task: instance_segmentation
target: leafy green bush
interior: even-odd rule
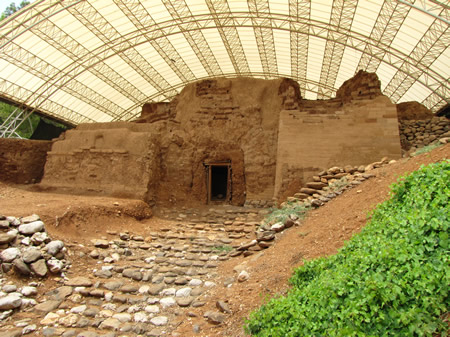
[[[450,218],[450,161],[443,162],[423,167],[392,186],[391,198],[373,210],[371,222],[359,234],[354,236],[336,255],[311,261],[296,270],[290,281],[293,287],[287,296],[273,299],[251,315],[245,326],[247,332],[255,336],[431,336],[435,333],[447,334],[448,326],[440,317],[449,311],[448,287],[450,283],[448,234]]]

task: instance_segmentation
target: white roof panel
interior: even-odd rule
[[[277,0],[255,1],[258,12],[249,11],[251,6],[247,0],[155,0],[125,1],[107,0],[65,1],[63,8],[60,1],[39,0],[0,23],[0,83],[11,83],[0,96],[35,109],[57,107],[56,112],[44,110],[51,114],[57,114],[60,119],[76,124],[83,116],[94,121],[127,120],[139,113],[140,107],[149,99],[166,101],[187,83],[203,78],[244,75],[265,78],[264,71],[269,71],[273,77],[291,74],[291,63],[298,63],[301,68],[305,59],[301,56],[306,52],[306,69],[297,69],[307,99],[315,99],[318,93],[334,94],[341,84],[360,69],[375,71],[381,80],[384,93],[395,101],[411,100],[424,101],[427,107],[435,110],[449,102],[450,52],[450,34],[447,10],[441,2],[426,0],[416,1],[368,0],[355,2],[356,10],[350,1],[334,0],[301,1]],[[291,39],[289,27],[308,32],[307,39]],[[292,42],[307,43],[299,47],[296,61]],[[299,17],[289,17],[292,4],[299,12]],[[334,42],[345,44],[343,53],[336,52],[342,48],[333,49]],[[325,50],[327,39],[340,38],[328,44],[329,49]],[[331,34],[333,29],[339,29],[340,34]],[[193,38],[190,45],[186,33]],[[338,71],[330,71],[331,64]],[[263,25],[254,29],[254,23]],[[37,106],[35,97],[41,97]],[[263,33],[257,40],[256,33]],[[27,90],[16,90],[18,86]],[[48,81],[49,87],[42,87]]]

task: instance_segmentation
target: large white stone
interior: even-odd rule
[[[100,325],[100,329],[117,330],[118,330],[121,324],[122,323],[118,320],[114,318],[107,318],[107,319],[103,321]]]
[[[248,271],[247,273],[245,270],[242,270],[238,276],[238,280],[239,282],[243,282],[249,279],[250,275],[249,277]]]
[[[17,229],[12,229],[8,231],[7,232],[6,234],[14,237],[15,238],[19,233]]]
[[[75,325],[79,318],[78,315],[74,314],[68,314],[67,316],[61,317],[58,321],[58,323],[66,327],[70,327],[75,326]]]
[[[182,288],[177,291],[176,292],[176,297],[186,297],[190,296],[190,294],[192,290],[192,288],[188,287],[184,287],[186,288]]]
[[[174,288],[166,288],[168,289],[163,289],[160,294],[162,296],[174,296],[176,292],[176,289]]]
[[[157,326],[163,326],[167,324],[168,322],[168,318],[165,316],[158,316],[153,318],[149,321],[153,324]]]
[[[18,229],[21,234],[28,235],[32,235],[35,233],[40,232],[44,230],[44,223],[41,221],[36,221],[28,223],[19,226]]]
[[[44,242],[47,242],[49,239],[47,232],[37,232],[33,234],[31,238],[31,242],[35,245],[39,245]]]
[[[118,320],[123,323],[125,323],[131,321],[131,314],[127,313],[118,313],[114,315],[113,314],[113,319],[114,318]]]
[[[73,307],[70,311],[71,313],[80,314],[84,312],[87,308],[87,306],[85,305],[81,305],[79,306]]]
[[[27,307],[33,307],[37,305],[37,303],[35,299],[29,298],[22,298],[22,304],[21,306],[22,308]]]
[[[199,286],[203,284],[203,282],[199,279],[193,279],[189,281],[189,285],[192,286]]]
[[[37,289],[36,287],[28,286],[24,286],[21,291],[21,293],[25,296],[29,297],[30,296],[34,296],[38,294]]]
[[[9,221],[10,225],[15,226],[19,226],[21,223],[19,219],[15,217],[9,216],[5,218],[7,219],[5,220]]]
[[[20,249],[19,249],[15,247],[11,247],[4,250],[0,253],[0,257],[3,262],[11,262],[18,257],[22,255],[21,254]]]
[[[31,243],[31,241],[30,237],[26,237],[22,239],[21,242],[22,245],[29,246]]]
[[[1,298],[0,299],[0,310],[9,310],[17,308],[21,306],[22,302],[21,298],[15,295],[8,295],[8,296]]]
[[[53,256],[57,254],[64,246],[64,243],[60,240],[55,240],[50,242],[46,245],[47,251],[48,253]]]
[[[34,222],[41,220],[39,216],[40,215],[34,214],[32,214],[32,215],[21,218],[23,224],[26,224]]]
[[[146,306],[144,310],[149,313],[159,313],[160,310],[158,306],[156,305],[150,305]]]
[[[40,322],[41,325],[53,325],[57,323],[61,316],[55,313],[50,312],[46,314],[46,315]]]
[[[17,286],[14,284],[7,284],[2,287],[2,291],[6,293],[12,293],[17,291]]]
[[[30,325],[28,325],[24,327],[22,331],[22,335],[24,335],[28,334],[37,330],[37,326],[34,324]]]
[[[146,313],[142,312],[138,312],[134,314],[134,321],[140,323],[144,323],[148,322],[148,317]]]
[[[47,267],[44,259],[40,259],[30,265],[32,271],[39,276],[42,277],[46,275],[48,271],[48,269]]]
[[[59,273],[62,269],[64,267],[64,263],[60,260],[53,258],[47,261],[47,265],[51,272],[54,273]]]
[[[139,291],[140,294],[148,294],[150,287],[148,285],[144,285],[140,287],[138,291]]]
[[[165,297],[160,300],[160,303],[163,308],[168,308],[166,307],[174,306],[176,303],[175,299],[172,297]]]
[[[139,305],[134,305],[130,306],[127,310],[128,313],[135,313],[141,311],[141,306]]]
[[[36,261],[42,257],[42,253],[41,252],[38,248],[32,247],[27,247],[23,252],[23,261],[26,263],[31,263]]]
[[[276,223],[271,226],[271,230],[275,231],[276,232],[281,232],[285,227],[285,225],[281,222],[277,222],[279,223]]]

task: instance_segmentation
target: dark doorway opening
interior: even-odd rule
[[[227,197],[228,183],[228,172],[229,166],[211,166],[211,201],[225,201]]]
[[[225,203],[230,202],[231,198],[231,191],[232,187],[231,178],[231,164],[229,160],[224,162],[220,162],[204,163],[206,169],[207,183],[208,203],[214,202],[219,203]]]

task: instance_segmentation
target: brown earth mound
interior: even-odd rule
[[[427,108],[423,105],[414,101],[409,102],[405,102],[397,104],[397,112],[399,121],[408,120],[426,120],[434,117],[434,114]]]

